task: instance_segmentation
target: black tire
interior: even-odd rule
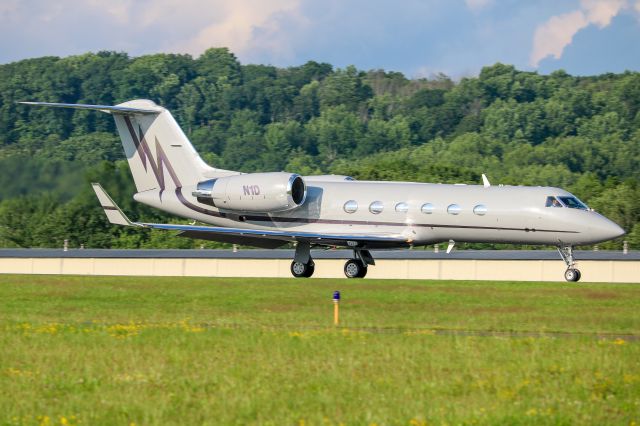
[[[577,274],[577,277],[575,281],[576,282],[580,281],[581,277],[581,273],[580,270],[576,269],[575,270]]]
[[[360,276],[359,274],[358,278],[365,278],[367,274],[368,270],[368,266],[366,265],[365,264],[361,271]]]
[[[366,275],[367,269],[365,265],[359,260],[355,259],[350,259],[345,263],[344,270],[345,276],[348,278],[362,278]]]
[[[312,276],[315,269],[315,265],[312,260],[308,263],[297,262],[294,260],[291,264],[290,270],[293,276],[297,278],[308,278]]]
[[[580,278],[581,275],[578,269],[570,268],[565,271],[564,277],[565,276],[566,281],[571,282],[577,282]]]
[[[304,276],[305,278],[309,278],[314,274],[315,270],[315,263],[312,261],[310,261],[307,265],[307,271],[305,275]]]

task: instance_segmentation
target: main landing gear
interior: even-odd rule
[[[297,278],[308,278],[312,276],[315,270],[315,265],[310,254],[310,244],[307,242],[298,242],[294,258],[291,264],[290,269],[293,276]],[[375,261],[368,250],[354,249],[354,258],[350,259],[345,263],[344,270],[346,278],[363,278],[367,275],[368,269],[368,265],[375,265]]]
[[[315,265],[310,254],[310,244],[307,242],[297,242],[295,255],[290,268],[292,275],[297,278],[308,278],[312,276],[315,270]]]
[[[344,270],[345,276],[348,278],[364,278],[368,271],[368,265],[375,265],[375,261],[371,254],[368,250],[354,249],[354,258],[349,260],[345,263]]]
[[[297,278],[308,278],[312,276],[315,270],[315,265],[312,259],[310,257],[307,263],[292,261],[290,269],[293,276]]]
[[[368,269],[366,265],[358,259],[350,259],[345,263],[344,270],[345,276],[348,278],[363,278],[366,276]]]
[[[566,281],[573,282],[578,282],[581,277],[581,273],[578,269],[574,267],[575,263],[572,252],[572,246],[558,246],[557,248],[560,255],[566,264],[568,269],[566,270],[564,274]]]

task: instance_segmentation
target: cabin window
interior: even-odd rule
[[[479,204],[481,205],[476,205],[473,209],[473,213],[480,216],[484,216],[487,212],[487,208],[485,205]]]
[[[384,206],[382,202],[380,201],[375,201],[371,203],[369,207],[369,211],[374,214],[378,214],[382,212],[384,208]]]
[[[565,207],[583,210],[588,210],[588,207],[583,203],[581,201],[574,197],[568,196],[559,196],[558,198],[562,203]]]
[[[460,214],[461,210],[461,208],[459,205],[455,204],[452,204],[448,206],[447,211],[449,214],[456,215]]]
[[[401,213],[406,213],[408,210],[408,204],[404,202],[399,202],[401,203],[397,203],[395,207],[395,211]]]
[[[357,211],[358,207],[358,203],[354,200],[349,200],[344,204],[343,208],[346,213],[353,213]]]
[[[430,203],[426,203],[421,206],[421,212],[425,214],[432,214],[434,210],[434,205]]]
[[[548,196],[546,200],[545,206],[548,207],[556,207],[561,208],[562,206],[562,204],[553,196]]]

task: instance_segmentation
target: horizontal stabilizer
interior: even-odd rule
[[[103,209],[110,223],[120,225],[130,226],[139,225],[130,221],[124,213],[120,209],[101,186],[99,183],[92,183],[92,186]]]
[[[77,104],[58,103],[38,102],[18,102],[19,104],[59,108],[65,108],[85,110],[93,110],[108,113],[124,115],[139,114],[147,115],[152,114],[158,114],[162,112],[162,109],[149,109],[117,106],[99,105]]]

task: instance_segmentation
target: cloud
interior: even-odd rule
[[[0,19],[7,19],[17,11],[19,4],[18,5],[19,0],[3,0],[0,4]]]
[[[130,19],[130,12],[132,3],[131,0],[112,0],[107,3],[100,0],[88,0],[87,3],[90,7],[101,10],[106,13],[107,16],[113,18],[118,24],[127,24]]]
[[[176,35],[160,46],[161,50],[165,50],[198,55],[208,48],[214,46],[222,46],[227,47],[240,57],[248,56],[257,49],[266,49],[275,55],[284,55],[288,50],[288,38],[283,35],[278,18],[283,16],[292,17],[302,22],[302,16],[298,13],[300,0],[272,0],[268,1],[240,0],[229,1],[224,0],[111,0],[107,2],[103,0],[89,0],[92,6],[105,12],[119,24],[134,24],[141,30],[176,27],[181,29]]]
[[[603,28],[609,25],[612,19],[619,13],[622,8],[627,6],[627,0],[581,0],[581,7],[586,11],[587,20],[591,23],[596,24],[599,28]]]
[[[173,47],[177,50],[197,55],[212,46],[223,46],[228,47],[239,56],[249,56],[253,52],[259,49],[266,49],[276,56],[288,55],[290,47],[289,40],[280,24],[280,19],[284,16],[295,19],[301,22],[305,20],[299,12],[300,0],[271,0],[267,2],[257,2],[250,0],[236,0],[232,2],[217,1],[216,13],[218,16],[191,37],[173,44]]]
[[[492,4],[494,0],[465,0],[465,5],[466,3],[467,7],[474,11],[476,11],[486,7]]]
[[[592,54],[575,48],[568,56],[566,46],[577,43],[576,34],[582,31],[597,40],[609,40],[617,34],[626,34],[605,50],[620,58],[617,69],[640,69],[640,55],[628,54],[630,45],[639,37],[640,29],[634,22],[640,17],[640,0],[539,0],[535,2],[504,0],[401,0],[393,3],[387,0],[151,0],[0,0],[0,63],[41,56],[64,56],[104,50],[126,52],[132,56],[164,52],[198,55],[210,47],[228,46],[242,62],[290,66],[313,60],[330,63],[339,68],[354,64],[362,69],[386,68],[404,72],[408,75],[427,76],[442,71],[457,77],[477,73],[482,66],[496,62],[512,63],[521,68],[530,63],[537,65],[545,57],[563,57],[562,65],[569,72],[580,73],[583,62],[573,54],[585,56]],[[613,17],[623,13],[627,15],[622,19]]]
[[[537,67],[542,60],[550,55],[559,60],[565,48],[570,45],[575,35],[581,30],[592,24],[602,28],[607,27],[615,16],[624,8],[628,6],[627,0],[581,0],[580,9],[564,14],[551,17],[548,21],[537,27],[534,35],[533,48],[530,57],[530,66]]]
[[[210,47],[228,47],[243,60],[250,60],[261,54],[276,58],[291,56],[291,42],[296,39],[287,30],[298,29],[305,25],[306,19],[299,11],[301,0],[136,0],[89,0],[79,3],[75,0],[58,0],[54,2],[34,0],[0,0],[0,37],[9,33],[19,32],[21,45],[40,45],[34,51],[64,54],[96,49],[123,49],[132,54],[141,54],[164,51],[198,55]],[[0,51],[5,45],[0,40]],[[42,38],[43,31],[50,35]]]

